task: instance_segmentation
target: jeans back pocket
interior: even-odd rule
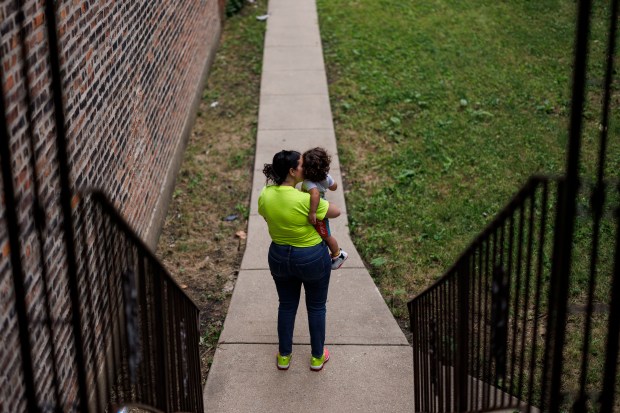
[[[268,255],[268,262],[270,271],[273,277],[282,277],[286,275],[285,270],[286,272],[286,263],[282,260],[275,256],[270,252]]]
[[[313,281],[318,280],[322,278],[326,275],[326,269],[325,262],[326,258],[324,254],[322,254],[311,261],[300,263],[295,264],[296,275],[301,279],[305,281]]]

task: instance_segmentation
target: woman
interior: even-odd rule
[[[267,222],[272,241],[268,256],[269,267],[279,296],[278,323],[279,351],[277,358],[277,369],[286,370],[290,366],[294,325],[302,283],[305,289],[309,329],[311,340],[311,356],[310,369],[318,372],[329,359],[329,351],[324,347],[326,306],[331,267],[331,259],[326,245],[307,218],[310,205],[310,195],[296,189],[295,185],[303,181],[303,161],[300,152],[283,150],[275,155],[271,164],[265,164],[263,172],[267,178],[267,183],[271,182],[275,183],[264,187],[258,200],[259,212]],[[338,207],[321,199],[316,213],[317,219],[336,218],[341,214]]]

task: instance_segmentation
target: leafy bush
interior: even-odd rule
[[[227,0],[226,7],[226,13],[227,17],[229,17],[239,12],[240,12],[244,5],[245,1],[246,0]]]

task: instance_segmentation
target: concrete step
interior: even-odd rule
[[[349,412],[380,413],[413,411],[413,382],[411,348],[404,346],[392,346],[334,345],[330,346],[331,359],[320,372],[309,370],[310,348],[306,345],[295,345],[289,371],[278,371],[275,365],[277,349],[273,345],[247,344],[223,344],[218,347],[205,390],[205,412],[253,412],[257,413],[290,412]]]

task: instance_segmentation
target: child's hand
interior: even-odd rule
[[[314,212],[315,213],[310,212],[308,216],[308,221],[313,225],[317,224],[316,223],[316,213]]]

